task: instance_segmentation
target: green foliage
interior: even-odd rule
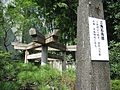
[[[110,52],[110,59],[111,73],[111,78],[114,79],[120,79],[120,43],[119,42],[117,43],[113,41],[109,43],[111,44],[109,46]]]
[[[109,40],[109,50],[110,56],[109,54],[110,58],[110,65],[111,75],[111,79],[120,79],[120,1],[118,0],[104,0],[105,18],[107,21],[108,38]],[[118,89],[114,89],[117,88],[118,87],[113,87],[115,88],[112,90],[120,90]],[[115,82],[117,81],[112,81]]]
[[[59,29],[61,34],[59,38],[60,39],[59,41],[65,44],[65,43],[74,44],[76,43],[75,39],[76,35],[76,29],[77,23],[76,25],[77,15],[76,13],[77,9],[77,0],[72,1],[60,0],[22,0],[12,0],[14,1],[10,3],[6,6],[2,5],[0,5],[0,37],[2,37],[2,43],[6,50],[7,51],[9,50],[8,47],[13,40],[16,39],[9,38],[9,33],[13,27],[17,29],[18,31],[14,32],[15,36],[17,36],[21,35],[20,33],[22,32],[22,37],[22,42],[27,43],[28,43],[32,40],[31,39],[28,33],[30,28],[33,27],[40,31],[41,33],[45,34],[57,29]],[[14,38],[14,35],[13,36]]]
[[[120,90],[120,80],[113,80],[111,81],[112,85],[112,90]]]
[[[70,69],[66,70],[64,73],[63,71],[62,78],[62,85],[66,85],[67,86],[65,90],[75,90],[75,83],[76,77],[75,70],[73,69]]]
[[[70,78],[72,78],[70,79],[74,81],[76,79],[75,70],[70,68],[71,69],[67,69],[64,73],[63,71],[63,75],[65,75],[69,77]]]
[[[107,21],[108,36],[108,37],[110,41],[113,40],[117,42],[119,42],[120,40],[120,1],[118,0],[104,0],[105,18]]]
[[[10,44],[12,42],[8,42],[13,38],[9,38],[9,36],[8,32],[9,34],[12,27],[13,23],[10,16],[6,15],[6,13],[7,7],[2,3],[0,3],[0,41],[2,42],[0,42],[2,45],[3,47],[4,45],[4,50],[8,51],[8,48],[7,48]],[[2,50],[3,50],[3,49],[2,48]]]
[[[16,84],[13,82],[0,82],[0,90],[18,90],[17,84]]]
[[[39,30],[44,34],[45,34],[52,31],[56,29],[58,29],[62,32],[61,33],[60,41],[65,43],[67,42],[71,44],[74,43],[75,45],[75,40],[74,40],[76,36],[76,24],[77,16],[76,12],[77,8],[77,0],[72,1],[60,0],[62,1],[50,0],[18,0],[14,0],[14,1],[11,5],[10,3],[6,9],[6,15],[8,15],[13,23],[13,25],[15,28],[17,24],[18,25],[20,26],[16,28],[20,31],[23,31],[23,42],[28,40],[25,39],[28,33],[27,33],[30,28],[33,27],[37,28]]]
[[[18,73],[17,78],[19,85],[25,88],[25,87],[28,88],[26,87],[33,85],[38,87],[36,88],[39,88],[41,90],[41,88],[48,86],[50,86],[46,88],[53,87],[54,87],[58,85],[59,83],[58,81],[61,76],[60,72],[54,69],[49,66],[41,66],[39,69],[38,67],[31,64],[26,64],[28,65],[22,65],[24,66],[20,68],[24,68],[22,71]]]
[[[8,59],[6,60],[10,59],[11,56],[10,53],[6,52],[0,51],[0,59],[4,60],[5,58],[5,60]]]
[[[75,75],[74,70],[68,70],[62,74],[61,72],[57,70],[52,68],[52,67],[48,65],[42,66],[35,66],[35,65],[31,63],[25,64],[22,62],[15,61],[11,60],[11,57],[9,53],[3,52],[1,50],[0,56],[1,60],[0,65],[0,89],[3,90],[32,90],[49,90],[53,89],[57,90],[61,89],[62,90],[68,90],[72,87],[74,87]]]
[[[13,67],[13,65],[9,63],[12,63],[8,60],[11,58],[9,53],[8,53],[1,51],[0,52],[0,81],[3,80],[3,81],[6,80],[12,79],[14,71],[12,71]]]
[[[0,23],[2,23],[2,18],[3,20],[2,16],[3,18],[3,7],[1,2],[0,5]]]

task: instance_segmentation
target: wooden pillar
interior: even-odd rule
[[[65,71],[66,69],[66,52],[63,52],[63,55],[64,57],[62,61],[62,71]]]
[[[62,72],[63,68],[62,67],[62,60],[58,60],[58,66],[59,66],[58,70]]]
[[[49,61],[51,62],[51,66],[53,67],[53,60]]]
[[[91,53],[90,40],[89,23],[89,17],[93,17],[101,19],[104,19],[103,9],[103,5],[102,0],[79,0],[79,3],[77,17],[77,38],[78,40],[76,57],[77,63],[77,70],[76,68],[77,75],[76,86],[76,90],[110,90],[110,78],[109,61],[105,60],[96,60],[92,61],[91,58]]]
[[[43,65],[47,64],[48,54],[48,46],[46,45],[42,45],[42,54],[41,61],[41,65]]]
[[[28,61],[27,57],[29,54],[28,50],[25,50],[25,59],[24,63],[28,63]]]

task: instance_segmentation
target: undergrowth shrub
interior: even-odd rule
[[[13,82],[7,82],[9,81],[5,82],[0,82],[0,90],[18,90],[18,85],[17,84]]]
[[[112,85],[112,90],[120,90],[120,80],[113,80],[111,81]]]
[[[74,69],[67,69],[64,73],[63,71],[62,77],[62,81],[61,79],[62,85],[66,85],[66,88],[68,88],[64,90],[75,90],[75,82],[76,78],[75,71]]]
[[[52,67],[48,65],[42,66],[37,66],[32,63],[24,64],[21,60],[16,62],[17,61],[11,60],[11,56],[10,53],[8,53],[0,51],[0,60],[1,58],[0,65],[0,90],[69,90],[70,85],[67,84],[69,83],[64,83],[63,81],[64,79],[70,81],[71,81],[72,77],[69,75],[72,75],[71,71],[69,70],[63,73],[63,74],[59,71],[57,69],[53,69]]]
[[[44,88],[48,89],[49,90],[52,86],[52,88],[55,87],[53,88],[58,88],[59,84],[60,84],[59,80],[60,80],[61,75],[59,71],[54,69],[51,67],[47,65],[46,66],[42,66],[38,67],[33,65],[32,69],[31,66],[33,64],[29,64],[25,65],[23,63],[23,66],[24,70],[19,73],[18,72],[17,79],[17,83],[21,86],[22,90],[23,88],[32,87],[37,88],[36,90],[40,89],[38,90],[40,90]],[[26,71],[25,69],[26,66]]]
[[[118,43],[117,43],[113,41],[111,41],[109,47],[110,53],[109,51],[110,56],[109,54],[110,58],[110,65],[111,75],[111,79],[114,79],[112,80],[116,79],[120,79],[120,42]]]
[[[73,69],[69,69],[61,73],[61,72],[57,70],[52,68],[52,67],[48,65],[42,66],[37,66],[31,63],[25,64],[24,63],[20,61],[16,62],[12,60],[11,61],[11,57],[10,53],[8,53],[0,51],[0,90],[75,90],[75,78],[76,80],[75,70]],[[113,80],[111,81],[112,85],[112,90],[120,90],[120,80]]]

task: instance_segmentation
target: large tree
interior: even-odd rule
[[[75,44],[76,30],[76,23],[77,17],[76,12],[77,4],[77,0],[72,1],[70,0],[37,0],[15,0],[14,3],[9,5],[7,11],[12,19],[14,23],[14,24],[18,24],[21,26],[17,29],[24,31],[26,33],[32,27],[34,27],[41,31],[44,35],[45,34],[52,31],[56,29],[59,29],[61,32],[61,36],[60,41],[64,42],[64,43],[66,42],[71,44]],[[27,35],[25,34],[24,34],[25,36]]]
[[[117,42],[120,42],[120,1],[118,0],[104,0],[104,4],[105,14],[105,18],[107,21],[107,25],[108,35],[109,41],[113,40]]]
[[[7,52],[8,51],[8,47],[10,44],[10,42],[9,41],[13,39],[9,38],[9,34],[12,27],[13,23],[10,16],[6,14],[7,7],[4,5],[5,4],[1,2],[0,5],[0,39],[1,43],[3,43],[4,48]]]
[[[111,74],[111,78],[114,79],[120,79],[119,76],[120,78],[120,71],[119,73],[120,69],[119,70],[120,66],[120,1],[118,0],[104,0],[105,17],[107,24],[107,29],[109,42],[110,58]]]

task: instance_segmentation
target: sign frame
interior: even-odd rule
[[[105,61],[109,61],[109,56],[108,52],[109,54],[108,49],[107,36],[106,25],[106,21],[105,20],[92,17],[89,17],[89,27],[90,41],[90,45],[91,51],[90,49],[91,53],[91,60],[96,60]]]

